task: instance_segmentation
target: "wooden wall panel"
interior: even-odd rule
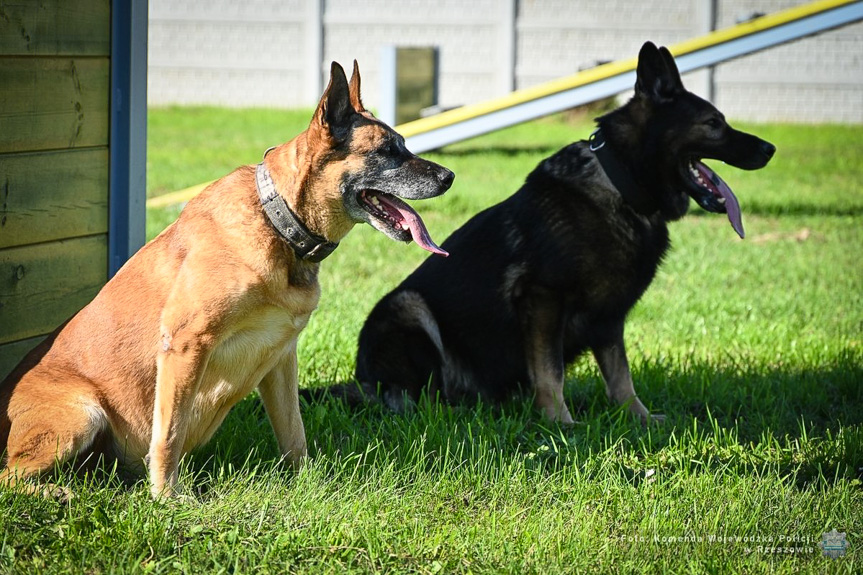
[[[107,280],[108,262],[110,97],[112,0],[0,0],[0,380],[40,340],[90,301]]]
[[[13,154],[0,156],[0,249],[28,244],[104,233],[108,232],[108,192],[109,156],[107,148],[87,148],[89,149],[26,154]]]
[[[29,351],[41,342],[45,336],[36,337],[14,342],[0,346],[0,382],[4,379]]]
[[[27,0],[15,2],[0,1],[0,54],[11,55],[76,55],[107,56],[110,52],[110,0]]]
[[[110,62],[108,58],[38,58],[0,57],[0,149],[0,153],[101,146],[107,146],[110,123],[109,93],[110,89]]]
[[[93,299],[107,279],[107,235],[99,235],[81,238],[17,247],[0,250],[0,344],[6,343],[49,333]]]

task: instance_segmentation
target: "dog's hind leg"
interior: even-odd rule
[[[85,453],[91,448],[99,435],[108,429],[108,420],[104,411],[93,397],[74,388],[60,392],[51,389],[50,401],[46,404],[44,400],[45,392],[31,398],[20,386],[10,402],[10,417],[11,423],[6,449],[7,460],[4,468],[0,473],[0,485],[15,486],[29,493],[68,499],[72,495],[67,489],[49,484],[40,486],[24,482],[48,472],[58,464]]]
[[[614,401],[619,405],[628,405],[629,411],[640,418],[645,423],[665,420],[663,415],[652,415],[639,399],[636,394],[625,350],[623,334],[623,321],[617,325],[613,325],[613,337],[604,344],[594,346],[592,350],[606,384],[606,392],[609,399]]]
[[[424,389],[432,400],[440,393],[446,400],[447,389],[443,377],[443,346],[438,326],[434,316],[421,294],[411,290],[405,290],[392,293],[380,301],[373,310],[360,333],[355,377],[366,388],[379,390],[385,403],[396,412],[402,412],[410,408],[420,397]]]

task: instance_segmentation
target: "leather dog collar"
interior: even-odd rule
[[[612,184],[626,202],[636,211],[644,215],[649,215],[657,211],[658,206],[654,200],[649,197],[648,193],[634,178],[629,170],[607,143],[604,135],[598,127],[589,138],[589,149],[593,152]]]
[[[271,175],[262,161],[256,168],[256,188],[264,211],[272,225],[291,247],[297,256],[302,260],[316,263],[322,261],[338,247],[338,242],[330,242],[325,239],[310,232],[291,209],[276,190]]]

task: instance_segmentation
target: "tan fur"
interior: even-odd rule
[[[66,460],[104,441],[107,453],[134,467],[147,458],[153,497],[175,495],[179,458],[211,437],[234,404],[257,388],[275,432],[282,455],[296,466],[306,457],[306,441],[298,401],[297,338],[319,301],[318,265],[298,260],[291,248],[274,232],[259,203],[253,167],[246,165],[214,183],[186,206],[178,220],[131,258],[92,301],[13,372],[0,390],[0,452],[6,447],[6,467],[0,474],[0,483],[13,484],[51,469],[57,460]],[[337,243],[356,223],[346,214],[337,181],[344,171],[362,169],[363,158],[352,153],[334,160],[328,155],[334,143],[326,125],[326,92],[307,131],[269,153],[264,161],[279,192],[312,232]],[[359,97],[359,73],[355,66],[349,96],[355,112],[364,114]]]

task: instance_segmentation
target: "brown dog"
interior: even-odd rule
[[[297,338],[319,301],[318,262],[329,254],[355,223],[366,221],[395,240],[413,240],[426,249],[438,253],[418,215],[397,197],[415,199],[434,197],[449,189],[455,175],[447,169],[416,157],[405,148],[403,138],[364,109],[360,99],[360,77],[356,64],[349,84],[340,65],[333,63],[330,81],[307,130],[289,142],[271,150],[260,165],[242,167],[211,185],[187,205],[177,221],[130,259],[89,304],[32,352],[0,386],[0,449],[7,457],[0,483],[11,485],[54,468],[55,462],[100,453],[134,467],[147,457],[153,497],[175,495],[181,455],[209,440],[234,404],[257,387],[275,433],[281,453],[296,466],[306,454],[306,441],[298,403]]]

